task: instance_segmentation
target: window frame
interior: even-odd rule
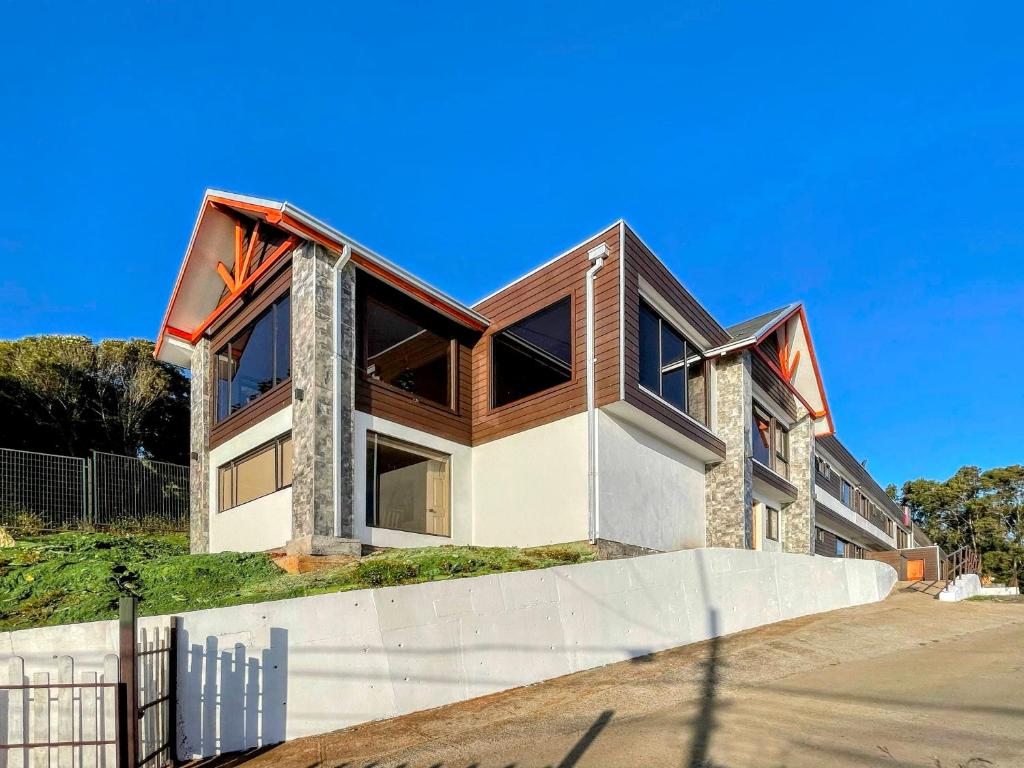
[[[854,487],[844,477],[840,477],[840,502],[852,510],[853,493]]]
[[[550,395],[576,383],[577,375],[576,326],[576,292],[568,292],[542,306],[505,323],[498,329],[489,334],[487,338],[487,383],[488,387],[487,400],[488,413],[495,413],[518,405],[538,397]],[[495,405],[495,396],[497,389],[495,382],[496,367],[494,364],[495,340],[509,329],[563,302],[567,302],[569,309],[569,345],[570,349],[569,378],[565,381],[499,405]]]
[[[454,455],[370,429],[366,429],[364,437],[364,457],[365,469],[363,482],[365,502],[364,521],[367,528],[385,530],[439,538],[452,539],[454,526],[453,465]],[[447,514],[448,530],[447,534],[430,533],[389,526],[380,524],[378,476],[375,470],[372,490],[366,485],[371,467],[371,463],[369,447],[371,438],[382,438],[389,443],[396,444],[400,449],[429,460],[441,460],[445,461],[447,487],[446,491],[448,505]]]
[[[270,296],[263,307],[249,320],[237,328],[232,329],[229,337],[217,345],[211,356],[212,405],[212,428],[220,427],[266,398],[270,394],[290,385],[293,362],[292,316],[291,291],[289,287]],[[219,362],[223,353],[230,359],[231,355],[230,350],[232,343],[247,331],[253,328],[269,314],[273,314],[270,336],[271,334],[272,386],[247,402],[236,410],[231,410],[231,383],[230,379],[226,388],[228,395],[227,413],[222,417],[219,416],[221,404]],[[288,375],[279,379],[277,375],[278,353],[278,307],[286,298],[289,302],[288,355]]]
[[[766,511],[765,518],[765,539],[779,543],[781,535],[781,511],[768,505],[763,505]],[[774,530],[774,535],[771,534]]]
[[[362,295],[357,297],[357,343],[358,371],[363,380],[373,386],[379,387],[400,395],[419,405],[424,405],[444,412],[458,415],[459,387],[460,344],[458,339],[454,334],[450,336],[430,327],[420,318],[373,292],[372,286],[362,288]],[[369,337],[366,331],[368,310],[370,303],[375,304],[428,331],[442,338],[448,338],[448,380],[449,402],[444,404],[402,388],[371,375],[368,370],[368,349]],[[424,307],[424,316],[430,311]]]
[[[637,376],[637,386],[643,392],[658,399],[662,403],[695,422],[710,431],[710,368],[705,349],[691,341],[691,334],[681,328],[641,292],[638,301],[637,342],[638,357],[641,346],[639,313],[645,308],[658,319],[658,389],[657,393],[640,382],[639,370]],[[689,365],[690,349],[694,349],[700,360],[701,373],[704,378],[704,386],[703,421],[690,413]],[[683,340],[684,352],[682,360],[665,366],[663,356],[663,336],[662,325],[666,325]],[[667,399],[663,394],[664,375],[679,370],[683,370],[683,406],[681,407]]]
[[[217,514],[240,507],[288,488],[292,487],[294,478],[294,442],[290,430],[233,458],[217,467]],[[274,465],[275,469],[274,490],[240,503],[237,502],[238,487],[237,472],[238,465],[265,451],[269,447],[274,447]],[[283,444],[287,441],[292,441],[293,471],[292,481],[283,484]],[[223,506],[222,473],[226,470],[230,470],[232,475],[231,487],[232,501],[231,506]]]
[[[751,441],[759,439],[756,434],[756,418],[758,414],[769,422],[769,442],[768,451],[769,463],[766,464],[754,456],[753,443],[751,447],[751,459],[787,480],[790,478],[790,468],[792,459],[790,442],[789,438],[791,426],[778,419],[771,410],[767,408],[756,398],[751,399]],[[785,458],[779,456],[779,444],[778,435],[780,431],[784,434]],[[784,466],[784,472],[779,470],[780,461]]]

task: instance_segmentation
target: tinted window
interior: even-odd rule
[[[639,384],[703,424],[707,423],[705,375],[705,361],[697,347],[690,342],[667,321],[645,302],[641,301],[639,320]]]
[[[290,298],[286,295],[279,299],[252,323],[245,327],[226,345],[217,352],[214,362],[216,381],[216,414],[219,421],[244,408],[272,388],[290,376]]]
[[[753,421],[754,433],[752,437],[753,447],[753,458],[765,466],[771,467],[771,418],[755,407]]]
[[[290,434],[286,434],[218,468],[219,509],[223,511],[275,492],[292,484],[292,443]]]
[[[570,299],[568,297],[494,334],[492,338],[492,405],[497,408],[572,380],[572,336]]]
[[[365,330],[365,363],[368,376],[427,400],[446,406],[451,406],[451,340],[429,329],[393,308],[370,297],[366,303],[364,326]]]

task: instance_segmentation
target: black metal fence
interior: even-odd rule
[[[186,530],[188,526],[189,494],[189,470],[187,466],[94,451],[88,459],[0,448],[0,525],[17,526],[32,525],[48,531],[86,525],[101,528],[121,526],[161,527],[170,530]]]

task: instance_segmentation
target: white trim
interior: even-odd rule
[[[625,226],[629,227],[630,231],[638,241],[666,270],[672,278],[694,302],[699,307],[707,314],[712,321],[728,334],[728,332],[708,309],[685,284],[678,277],[667,264],[643,239],[629,223],[623,220]]]
[[[605,234],[616,225],[622,223],[621,218],[596,233],[588,237],[526,273],[508,283],[473,303],[472,307],[475,307],[499,294],[523,280],[535,274],[573,252]]]
[[[625,266],[625,223],[620,219],[619,224],[619,400],[625,400]]]
[[[832,512],[842,517],[864,531],[868,535],[870,535],[895,549],[897,548],[895,537],[891,537],[868,520],[864,518],[854,510],[843,503],[822,487],[816,485],[814,489],[815,501],[819,501]]]
[[[751,335],[732,341],[709,350],[707,354],[712,355],[723,355],[731,351],[756,343],[760,340],[760,336],[768,329],[774,325],[778,324],[783,316],[791,313],[802,306],[802,302],[793,302],[775,313],[772,318]]]

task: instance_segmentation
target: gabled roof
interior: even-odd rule
[[[803,305],[797,302],[734,325],[728,329],[731,340],[707,352],[709,356],[721,356],[749,349],[760,358],[793,393],[815,419],[815,435],[820,436],[833,434],[834,427]]]
[[[737,324],[726,329],[733,341],[740,341],[760,338],[767,329],[774,327],[783,316],[793,310],[799,304],[793,303],[760,315]]]
[[[301,240],[315,242],[338,254],[349,249],[351,259],[357,266],[465,326],[482,331],[489,324],[487,318],[327,224],[289,203],[242,195],[216,190],[206,190],[182,264],[157,338],[156,357],[180,365],[187,365],[191,348],[215,318],[237,300],[256,275],[241,274],[234,264],[239,236],[236,224],[240,220],[280,229],[293,245]],[[237,287],[224,296],[224,285],[234,270]],[[271,266],[271,258],[259,267],[265,271]],[[284,246],[274,257],[283,257],[287,250]],[[222,280],[217,271],[229,274]]]

